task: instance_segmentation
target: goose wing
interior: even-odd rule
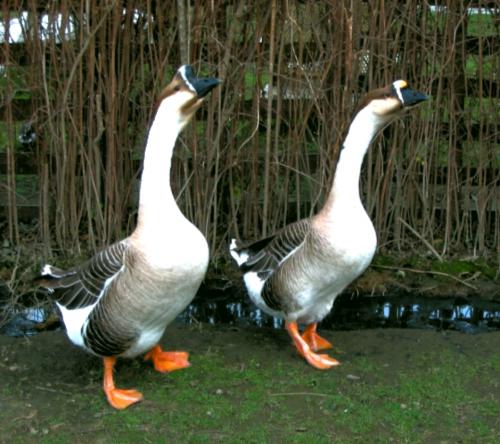
[[[310,219],[303,219],[286,226],[275,234],[267,238],[260,240],[245,247],[238,249],[239,254],[245,256],[246,260],[239,265],[244,272],[256,272],[262,280],[266,279],[289,257],[303,244],[311,227],[311,223]]]
[[[234,240],[230,249],[231,254],[237,262],[244,273],[255,273],[261,284],[260,296],[268,308],[277,311],[281,311],[285,309],[286,302],[282,300],[282,296],[276,287],[277,284],[273,278],[284,262],[294,254],[304,243],[311,229],[311,219],[303,219],[286,226],[274,235],[240,248]]]
[[[35,279],[35,283],[48,289],[54,299],[61,305],[70,310],[85,307],[94,304],[102,295],[107,286],[120,272],[124,266],[124,259],[125,253],[128,247],[128,242],[124,240],[108,247],[98,253],[88,261],[81,265],[67,270],[62,270],[49,265],[45,265],[40,276]]]

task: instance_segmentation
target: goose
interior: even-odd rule
[[[188,353],[183,351],[163,351],[159,343],[167,326],[193,299],[205,275],[209,258],[208,244],[204,236],[183,214],[177,205],[170,186],[170,173],[171,160],[176,139],[210,91],[221,82],[217,78],[196,78],[190,65],[182,65],[160,95],[154,119],[149,131],[144,157],[139,198],[138,218],[136,227],[130,236],[104,249],[83,264],[67,270],[62,270],[47,264],[35,282],[48,289],[61,314],[67,335],[74,344],[103,359],[104,370],[103,387],[109,404],[117,409],[124,409],[142,399],[142,394],[134,389],[117,389],[114,384],[113,371],[117,357],[132,358],[145,353],[145,360],[151,360],[157,372],[168,372],[190,366]]]
[[[315,353],[320,350],[332,348],[332,344],[317,333],[317,325],[330,311],[336,298],[346,286],[363,273],[372,260],[377,246],[377,239],[374,227],[360,200],[359,181],[362,162],[372,140],[379,131],[406,111],[429,98],[423,93],[412,89],[405,80],[397,80],[385,87],[373,90],[364,97],[351,124],[341,150],[332,186],[321,210],[312,217],[300,220],[284,227],[273,235],[249,244],[232,239],[229,247],[230,253],[243,273],[244,284],[251,300],[260,309],[270,315],[284,320],[286,329],[300,355],[313,367],[323,370],[339,365],[339,361],[326,354]],[[300,335],[298,324],[307,325]]]

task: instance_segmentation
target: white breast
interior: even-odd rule
[[[162,227],[161,231],[148,226],[147,230],[142,231],[140,237],[133,238],[134,245],[141,253],[152,268],[157,269],[166,269],[172,271],[190,269],[193,273],[202,272],[206,270],[208,264],[209,254],[208,244],[205,238],[199,230],[189,221],[185,220],[183,224],[177,224],[174,229],[169,230],[168,227]]]
[[[368,266],[372,259],[376,249],[377,243],[377,236],[372,222],[363,208],[360,203],[351,207],[346,207],[333,211],[330,221],[322,224],[320,228],[323,232],[325,241],[330,245],[326,246],[331,250],[333,259],[346,267],[351,268],[354,274],[360,273]]]

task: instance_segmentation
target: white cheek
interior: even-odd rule
[[[395,89],[399,99],[401,103],[405,103],[404,102],[401,90],[398,86],[394,86],[396,87],[393,89]]]

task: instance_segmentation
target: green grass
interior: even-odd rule
[[[140,360],[124,362],[116,368],[116,385],[125,388],[136,387],[144,393],[145,401],[124,411],[116,411],[108,406],[102,393],[100,365],[90,358],[78,365],[70,358],[62,373],[49,384],[43,367],[51,362],[50,358],[42,360],[33,385],[29,384],[32,371],[29,367],[5,379],[0,392],[0,402],[11,407],[0,414],[1,436],[14,436],[11,442],[69,443],[78,442],[101,442],[274,443],[426,443],[432,442],[493,443],[498,439],[500,410],[500,351],[490,342],[481,341],[481,351],[477,354],[471,336],[434,334],[418,336],[404,329],[396,335],[377,331],[356,336],[360,340],[368,341],[375,334],[375,340],[357,349],[345,339],[353,336],[336,334],[349,350],[336,352],[344,364],[329,372],[314,371],[295,355],[291,348],[284,353],[278,352],[280,336],[239,332],[239,340],[230,335],[228,342],[211,349],[210,345],[212,330],[208,329],[198,335],[207,339],[206,351],[191,355],[192,368],[166,375],[154,372]],[[392,351],[390,339],[399,342]]]
[[[486,443],[491,436],[491,425],[500,414],[498,402],[470,389],[475,377],[494,378],[485,368],[498,370],[500,355],[491,356],[480,368],[475,364],[448,354],[440,355],[438,351],[434,356],[424,357],[420,366],[401,372],[393,382],[388,383],[375,377],[369,382],[353,382],[345,378],[341,380],[328,374],[311,372],[301,367],[288,368],[278,363],[272,368],[250,361],[245,371],[226,364],[216,356],[199,356],[191,370],[170,375],[168,384],[162,383],[164,377],[160,375],[143,389],[149,402],[123,412],[108,412],[102,416],[102,428],[121,442],[139,442],[147,435],[149,442],[160,442],[167,437],[173,442],[183,441],[198,443],[219,441],[248,443],[271,442],[330,442],[335,437],[346,443],[367,442],[368,437],[374,442],[401,442],[424,443],[437,438],[451,442],[471,442],[484,438]],[[351,370],[362,375],[374,375],[374,365],[360,358]],[[94,394],[77,400],[78,404],[87,403],[95,404],[96,410],[104,401]]]

